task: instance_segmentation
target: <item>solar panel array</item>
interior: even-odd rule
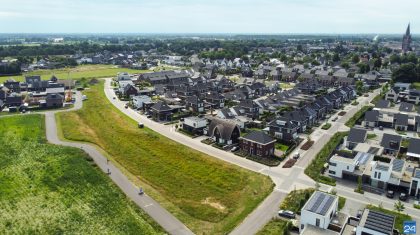
[[[384,234],[392,234],[393,230],[394,221],[394,217],[383,213],[370,210],[367,216],[366,221],[364,227]]]
[[[359,152],[358,154],[359,156],[357,160],[358,161],[360,165],[362,165],[367,164],[365,163],[369,160],[370,154]]]
[[[322,215],[325,215],[331,206],[335,199],[333,196],[325,193],[319,192],[315,192],[314,196],[311,198],[307,205],[305,209],[314,213]]]
[[[392,170],[397,172],[401,172],[403,168],[405,161],[400,159],[394,159],[393,161],[393,165]]]
[[[376,169],[383,171],[388,171],[389,169],[389,167],[385,165],[379,164],[377,164]]]

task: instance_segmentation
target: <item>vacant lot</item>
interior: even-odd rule
[[[115,77],[118,72],[141,73],[150,72],[146,70],[136,70],[123,68],[119,68],[115,66],[111,65],[82,65],[72,68],[68,68],[49,70],[38,70],[31,72],[25,73],[21,76],[12,76],[15,80],[19,81],[23,81],[25,75],[41,75],[42,79],[47,80],[45,79],[50,79],[53,74],[60,79],[73,79],[77,80],[83,78],[89,79],[94,78]],[[6,76],[7,77],[0,77],[0,83],[1,83],[10,78],[10,77]]]
[[[272,220],[264,226],[265,227],[256,234],[259,235],[286,235],[290,234],[290,232],[291,222],[285,221],[287,220],[278,219],[274,219]]]
[[[64,137],[71,140],[91,142],[105,150],[109,157],[123,167],[136,182],[143,184],[148,193],[157,200],[195,232],[199,234],[223,234],[231,230],[242,220],[271,192],[273,184],[269,178],[231,165],[177,143],[147,128],[141,129],[137,128],[137,123],[118,111],[106,98],[103,89],[103,82],[84,92],[90,99],[85,102],[82,110],[57,115],[62,127]]]
[[[0,119],[0,234],[141,234],[163,234],[162,229],[123,195],[112,183],[109,179],[94,166],[87,155],[77,149],[57,146],[47,144],[44,137],[45,133],[43,116],[37,115],[6,117]]]

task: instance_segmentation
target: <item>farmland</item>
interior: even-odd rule
[[[24,116],[4,117],[0,119],[0,234],[7,234],[140,234],[164,234],[163,230],[151,219],[133,203],[97,168],[86,154],[78,149],[58,146],[47,144],[45,138],[44,118],[40,115],[28,115]]]
[[[84,103],[83,109],[73,112],[59,114],[57,118],[61,126],[63,137],[70,140],[89,142],[95,144],[105,151],[109,158],[122,168],[133,181],[144,186],[146,192],[177,217],[193,231],[197,234],[224,234],[230,231],[244,219],[272,190],[273,184],[269,178],[229,164],[177,143],[147,128],[139,129],[136,122],[124,115],[111,104],[105,96],[103,83],[101,83],[84,92],[90,99]]]
[[[77,80],[83,78],[89,79],[94,78],[114,77],[119,72],[139,73],[150,72],[147,70],[137,70],[131,69],[121,68],[111,65],[82,65],[72,68],[68,68],[49,70],[38,70],[26,73],[20,76],[11,76],[14,79],[18,81],[23,81],[25,75],[40,75],[43,80],[50,79],[53,74],[60,79],[72,79]],[[0,83],[1,83],[10,78],[10,76],[5,76],[6,77],[0,77]]]

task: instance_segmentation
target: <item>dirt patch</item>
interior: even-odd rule
[[[220,202],[213,201],[215,200],[213,199],[209,197],[207,198],[206,199],[202,201],[202,204],[208,205],[222,212],[224,212],[226,209],[225,205],[224,207]]]

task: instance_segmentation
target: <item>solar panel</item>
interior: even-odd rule
[[[393,229],[394,221],[394,217],[380,212],[373,211],[369,211],[369,213],[367,217],[365,222],[364,227],[379,232],[386,234],[391,234]]]
[[[315,193],[311,198],[308,203],[305,209],[314,213],[325,215],[327,211],[328,211],[335,199],[335,197],[325,193],[319,192],[315,192]]]
[[[393,171],[401,172],[403,168],[405,161],[400,159],[394,159],[393,164]]]

